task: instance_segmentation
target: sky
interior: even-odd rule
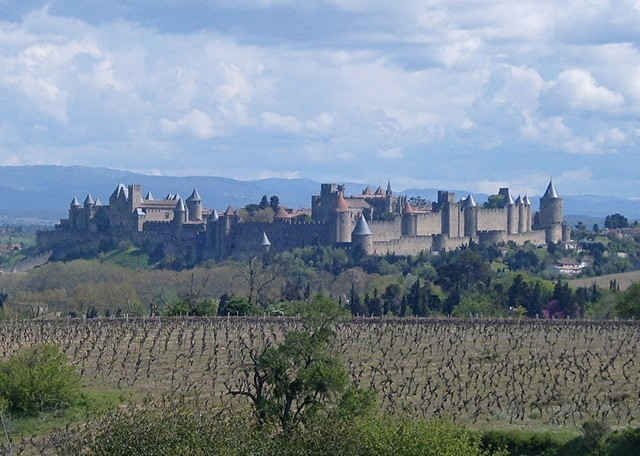
[[[373,0],[49,0],[0,0],[0,165],[49,164],[104,166],[165,175],[211,175],[247,179],[274,177],[304,177],[318,180],[381,183],[391,178],[395,188],[458,188],[493,193],[498,186],[509,185],[517,192],[541,193],[551,175],[561,193],[640,196],[640,0],[597,1]]]

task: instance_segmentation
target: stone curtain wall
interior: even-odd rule
[[[368,223],[373,233],[373,242],[389,241],[398,239],[401,237],[402,227],[401,223],[403,218],[397,216],[394,220],[386,221],[379,221],[375,220]]]
[[[278,222],[274,223],[239,223],[233,226],[232,231],[227,241],[227,245],[230,255],[246,254],[260,251],[260,246],[263,232],[267,234],[274,250],[284,250],[315,245],[317,244],[326,245],[332,245],[332,236],[333,224],[319,223],[299,223]]]
[[[417,232],[418,236],[424,236],[438,234],[442,233],[442,214],[439,212],[430,212],[432,213],[420,214],[417,215],[418,219]]]
[[[478,231],[507,231],[507,208],[497,209],[492,209],[478,208],[478,225],[477,227]]]
[[[393,240],[373,242],[373,253],[376,255],[394,254],[399,255],[415,255],[423,251],[430,252],[433,245],[433,236],[417,236],[415,237],[405,237]]]

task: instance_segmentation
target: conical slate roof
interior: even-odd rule
[[[98,198],[96,198],[95,205],[97,206],[101,206],[103,205],[101,200],[98,196]]]
[[[187,200],[188,201],[201,201],[201,198],[196,188],[194,188],[191,195],[190,196]]]
[[[262,235],[262,240],[261,245],[262,247],[266,247],[271,246],[271,243],[266,233],[264,231]]]
[[[531,203],[527,195],[525,194],[524,198],[523,199],[523,204],[526,206],[531,206]]]
[[[227,216],[234,215],[234,209],[230,206],[228,206],[224,214],[225,215]]]
[[[338,195],[336,207],[336,211],[339,212],[346,212],[349,210],[348,205],[341,191]]]
[[[370,186],[367,185],[364,189],[362,193],[364,195],[368,195],[372,194],[372,192]]]
[[[469,194],[464,203],[465,207],[476,207],[477,205],[477,204],[472,194]]]
[[[145,197],[145,200],[150,201],[154,200],[154,198],[153,194],[149,191],[149,193],[148,191]]]
[[[120,198],[124,199],[128,199],[128,191],[127,187],[122,184],[119,184],[118,186],[117,193],[117,197]]]
[[[522,203],[522,199],[520,195],[516,198],[515,203],[517,205],[521,205]]]
[[[363,214],[359,218],[354,230],[353,229],[352,235],[355,236],[368,236],[372,235],[372,232]]]
[[[186,209],[183,201],[182,198],[178,197],[177,202],[175,209],[176,212],[186,212]]]
[[[378,186],[375,192],[375,195],[383,195],[384,193],[381,186]]]
[[[91,205],[95,205],[95,202],[91,194],[89,192],[86,197],[84,201],[84,205],[86,206]]]
[[[124,185],[120,183],[116,187],[112,195],[113,198],[118,198],[122,192],[124,194],[125,198],[128,196],[128,189]]]
[[[553,183],[552,179],[550,179],[550,180],[544,195],[543,198],[550,199],[554,199],[559,198],[559,195]]]
[[[214,209],[213,209],[209,216],[209,219],[215,221],[217,221],[219,218],[219,216],[216,210]]]
[[[80,204],[76,196],[74,196],[70,204],[73,207],[80,207]]]
[[[509,205],[514,205],[515,203],[512,196],[510,191],[508,191],[507,194],[507,199],[506,204]]]
[[[389,194],[393,193],[392,192],[391,184],[390,181],[388,181],[386,191]]]

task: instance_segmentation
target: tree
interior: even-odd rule
[[[528,250],[518,249],[515,253],[507,257],[506,262],[511,270],[525,270],[534,271],[538,269],[540,265],[540,260],[534,251]]]
[[[557,316],[561,317],[566,316],[573,317],[577,314],[577,309],[573,298],[573,294],[567,282],[563,282],[558,280],[555,285],[551,300],[547,308],[551,316]]]
[[[522,275],[518,274],[514,279],[511,286],[508,291],[508,295],[507,302],[509,307],[514,309],[521,306],[526,308],[530,296],[528,284],[524,280]]]
[[[238,316],[252,315],[257,311],[245,298],[232,296],[224,294],[220,297],[218,309],[218,315],[223,316],[231,315]]]
[[[273,210],[275,212],[279,208],[280,204],[279,198],[277,195],[273,195],[270,199],[270,206]]]
[[[355,288],[355,284],[352,283],[350,294],[350,299],[349,303],[351,312],[354,316],[360,315],[364,315],[367,310],[362,304],[361,299]]]
[[[506,200],[504,196],[499,194],[495,194],[497,195],[491,195],[489,196],[487,201],[483,205],[484,208],[504,208],[506,204]]]
[[[618,294],[618,298],[615,307],[616,314],[623,318],[640,318],[640,283],[635,283],[629,287],[626,291]]]
[[[72,405],[79,399],[80,377],[61,350],[53,345],[36,345],[22,350],[8,360],[0,364],[0,399],[4,399],[10,412],[18,414],[34,415],[39,412],[66,408]]]
[[[395,283],[387,286],[382,296],[383,304],[383,313],[386,314],[392,313],[399,316],[401,308],[402,293],[402,289],[399,284]]]
[[[8,298],[8,293],[5,292],[5,290],[0,290],[0,309],[4,309],[4,305]]]
[[[407,305],[411,308],[413,315],[418,316],[427,316],[427,305],[426,300],[425,291],[421,285],[420,280],[421,279],[417,279],[411,287],[407,296]]]
[[[627,228],[629,225],[628,219],[619,213],[614,213],[606,216],[604,224],[606,228],[612,229],[621,228]]]
[[[443,256],[440,263],[436,267],[438,275],[438,282],[447,291],[454,290],[459,293],[471,289],[477,284],[485,284],[489,282],[492,277],[492,271],[487,261],[481,256],[479,252],[472,248],[467,248],[462,250],[449,253]]]
[[[372,297],[368,299],[367,306],[369,315],[376,316],[381,316],[383,311],[382,300],[379,296],[377,288],[376,288]]]
[[[348,374],[343,362],[331,354],[330,346],[335,337],[335,325],[344,314],[344,310],[332,300],[318,296],[305,309],[302,329],[288,332],[283,342],[278,345],[267,344],[261,351],[250,350],[250,362],[239,385],[229,388],[229,394],[248,398],[251,402],[258,426],[275,425],[285,434],[289,434],[301,424],[340,401],[347,390]]]
[[[279,278],[279,264],[269,262],[267,258],[253,257],[245,264],[242,273],[241,278],[245,280],[247,285],[247,300],[250,306],[259,305],[263,307],[267,307],[266,294],[268,290]]]

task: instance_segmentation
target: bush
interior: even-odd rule
[[[602,444],[602,450],[601,454],[614,456],[634,456],[638,454],[640,447],[640,428],[633,428],[614,432],[607,437]]]
[[[560,455],[562,450],[566,444],[566,440],[555,434],[544,432],[511,431],[497,430],[483,433],[481,441],[483,448],[489,451],[495,451],[506,450],[508,454],[522,456],[534,456],[543,455],[547,456]]]
[[[250,417],[241,415],[227,416],[211,411],[185,410],[120,410],[105,417],[93,424],[94,434],[88,433],[86,427],[79,431],[77,435],[64,438],[61,454],[140,455],[150,456],[171,454],[278,455],[379,455],[398,454],[405,455],[464,456],[487,455],[480,450],[480,439],[477,434],[445,423],[416,420],[405,420],[376,414],[354,419],[335,416],[330,419],[313,420],[302,429],[290,434],[274,434],[256,426]]]
[[[23,415],[34,415],[42,411],[66,408],[72,405],[78,400],[80,393],[80,377],[69,363],[66,357],[55,345],[39,345],[22,350],[7,361],[0,364],[0,397],[6,401],[7,407],[11,413]]]

